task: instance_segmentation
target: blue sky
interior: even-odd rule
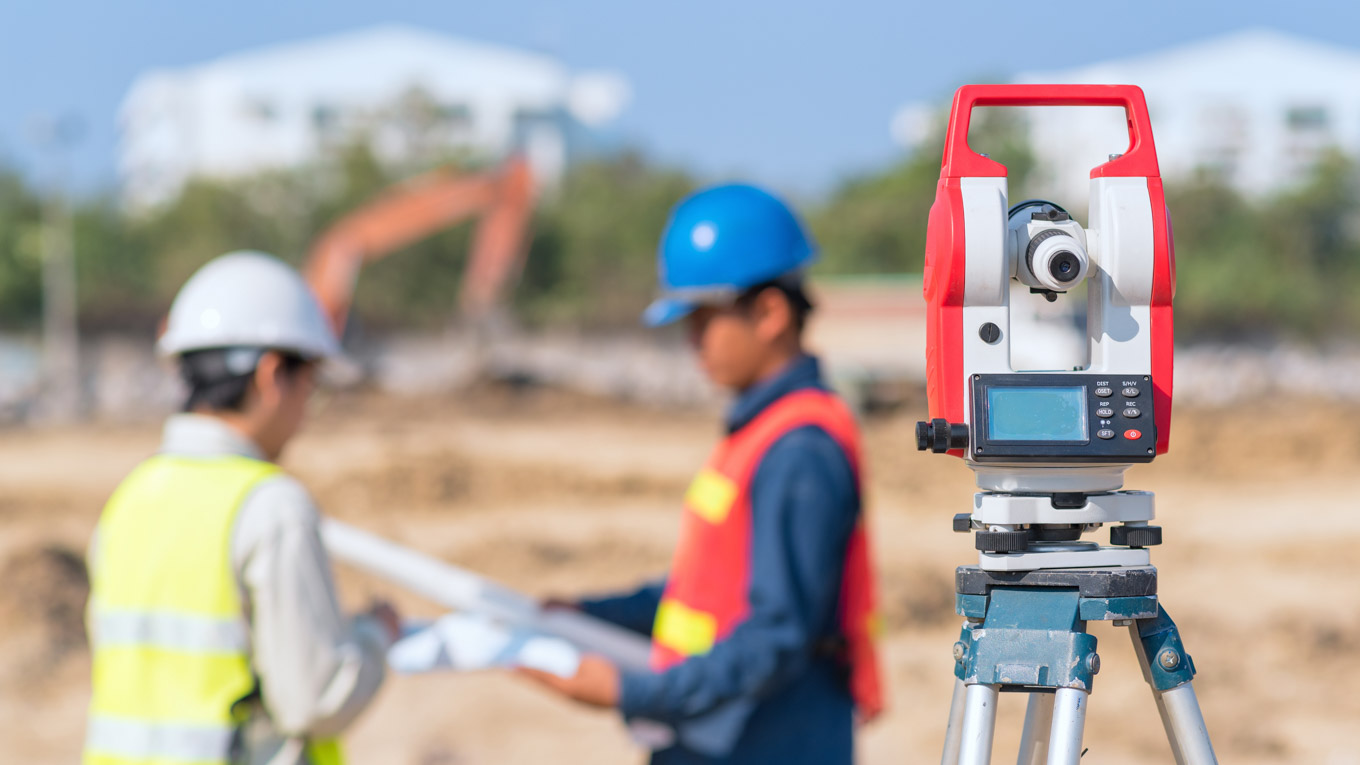
[[[0,160],[40,177],[48,166],[31,139],[36,115],[76,113],[84,124],[83,137],[72,155],[71,173],[86,190],[115,183],[116,108],[131,80],[145,68],[182,66],[248,48],[391,22],[546,51],[579,68],[601,67],[619,70],[631,80],[635,97],[617,127],[627,140],[666,161],[686,164],[707,177],[740,176],[802,194],[817,194],[849,174],[890,161],[897,153],[888,133],[889,117],[902,102],[946,98],[962,82],[1029,69],[1061,68],[1140,53],[1248,27],[1265,26],[1360,49],[1360,3],[1246,0],[1235,2],[1054,3],[855,0],[819,3],[701,0],[673,3],[628,1],[492,0],[470,3],[447,0],[237,0],[233,2],[146,0],[0,0]]]

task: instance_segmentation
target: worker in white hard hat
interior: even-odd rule
[[[213,260],[188,279],[173,303],[158,351],[176,360],[189,392],[182,412],[169,418],[159,452],[139,465],[114,492],[102,514],[90,551],[91,593],[87,617],[93,658],[93,691],[84,756],[86,765],[267,763],[271,765],[337,765],[343,761],[337,737],[371,701],[383,680],[385,653],[400,631],[397,613],[383,602],[351,620],[340,613],[327,554],[319,537],[319,512],[307,491],[275,464],[301,423],[319,362],[338,353],[338,342],[312,292],[294,270],[270,255],[237,251]]]

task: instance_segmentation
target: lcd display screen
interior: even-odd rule
[[[994,441],[1057,441],[1080,442],[1088,440],[1087,392],[1085,386],[1061,387],[1018,387],[988,386],[987,391],[987,439]]]

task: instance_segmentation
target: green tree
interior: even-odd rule
[[[1178,256],[1177,327],[1181,338],[1289,337],[1314,339],[1353,335],[1360,327],[1360,171],[1352,159],[1336,151],[1323,157],[1303,184],[1260,200],[1244,198],[1209,173],[1166,183]],[[192,181],[170,204],[131,215],[107,196],[84,199],[73,213],[83,327],[89,330],[149,330],[164,313],[175,291],[196,268],[226,250],[263,249],[298,265],[324,229],[407,173],[384,166],[362,140],[341,146],[313,166],[238,179]],[[512,298],[519,315],[535,325],[631,326],[655,289],[655,245],[672,206],[696,185],[683,170],[654,164],[635,152],[579,162],[537,206],[522,276]],[[824,202],[806,207],[808,221],[823,250],[822,273],[919,274],[929,207],[935,198],[943,123],[932,141],[883,171],[846,179]],[[439,327],[452,320],[473,226],[471,221],[436,234],[364,269],[356,294],[356,316],[368,328]],[[36,328],[41,311],[42,197],[19,175],[0,167],[0,327]],[[1035,173],[1023,126],[1008,109],[980,110],[969,143],[1009,167],[1011,198],[1024,199]],[[471,160],[452,158],[458,167],[481,169]]]
[[[1339,153],[1325,154],[1304,184],[1258,201],[1247,200],[1209,174],[1201,174],[1188,183],[1168,183],[1166,193],[1176,241],[1178,277],[1177,310],[1181,336],[1238,339],[1250,337],[1320,338],[1342,336],[1360,329],[1360,306],[1355,296],[1360,284],[1360,246],[1355,219],[1360,207],[1355,164]]]
[[[560,189],[542,205],[535,219],[535,231],[516,300],[533,321],[603,325],[632,325],[655,290],[655,248],[672,206],[695,187],[694,180],[682,171],[651,166],[636,152],[577,164],[566,176]]]
[[[856,177],[843,183],[823,206],[810,216],[810,225],[824,252],[821,272],[845,274],[886,274],[919,273],[922,269],[929,207],[934,202],[944,141],[945,123],[942,115],[932,138],[885,172]],[[1034,162],[1024,123],[1011,109],[983,109],[978,111],[970,131],[969,143],[976,151],[985,152],[1007,166],[1010,195],[1013,200],[1024,199]]]
[[[42,240],[42,205],[38,195],[28,188],[20,175],[4,168],[0,168],[0,322],[12,327],[33,325],[41,311],[40,287]]]
[[[100,198],[86,201],[75,213],[73,221],[77,270],[78,305],[81,325],[85,330],[151,332],[160,313],[164,311],[173,286],[158,279],[159,264],[141,229],[131,224],[112,200]]]

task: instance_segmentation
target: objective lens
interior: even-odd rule
[[[1066,283],[1074,280],[1079,272],[1079,264],[1077,258],[1069,251],[1064,250],[1054,254],[1053,258],[1050,263],[1050,273],[1060,282]]]

